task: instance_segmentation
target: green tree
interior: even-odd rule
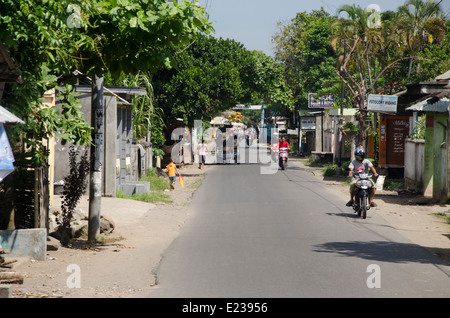
[[[270,105],[285,113],[291,112],[294,108],[294,97],[291,89],[287,84],[283,65],[271,57],[267,56],[260,52],[256,51],[252,52],[253,58],[253,71],[245,71],[244,74],[254,74],[253,82],[249,84],[253,91],[252,98],[254,102],[263,100],[265,105]]]
[[[136,74],[140,72],[156,71],[159,67],[173,67],[176,48],[187,40],[191,34],[199,32],[209,32],[212,28],[205,15],[204,9],[187,1],[177,1],[170,3],[164,0],[146,0],[136,1],[120,0],[98,1],[64,0],[60,1],[50,0],[41,1],[33,0],[3,0],[0,9],[0,20],[4,26],[0,31],[0,39],[8,49],[15,64],[21,73],[25,84],[11,84],[7,86],[2,103],[26,121],[26,125],[21,125],[17,130],[18,135],[25,136],[26,148],[30,147],[37,166],[44,164],[47,152],[42,147],[40,140],[62,131],[63,142],[70,141],[79,144],[90,144],[89,124],[85,123],[78,110],[77,99],[73,98],[70,85],[59,91],[65,95],[62,112],[43,106],[42,95],[49,89],[57,86],[57,80],[71,80],[73,71],[78,70],[85,74],[103,75],[109,72],[113,78],[119,78],[123,74]]]
[[[79,100],[75,97],[72,84],[74,71],[79,71],[83,74],[102,76],[109,73],[111,78],[118,79],[124,74],[154,71],[161,67],[172,67],[178,50],[192,34],[200,32],[210,32],[212,28],[205,15],[204,9],[185,0],[170,3],[165,0],[94,0],[90,1],[74,0],[2,0],[0,7],[0,39],[7,49],[23,80],[23,84],[17,83],[7,84],[3,95],[2,104],[25,121],[25,125],[16,125],[11,140],[23,143],[21,148],[32,156],[34,167],[47,165],[48,151],[42,140],[54,136],[62,139],[62,143],[70,142],[81,145],[91,144],[90,124],[86,123],[80,110]],[[58,90],[61,111],[55,108],[45,106],[43,102],[44,93],[53,87]]]
[[[155,101],[163,110],[166,124],[172,124],[176,118],[182,118],[187,125],[193,126],[194,120],[208,120],[217,114],[230,108],[243,94],[242,82],[239,76],[239,72],[234,63],[233,57],[244,51],[236,42],[225,40],[217,41],[213,38],[199,37],[192,45],[177,57],[178,68],[169,70],[160,70],[153,75],[153,82],[155,93]],[[227,58],[223,58],[227,51],[231,55]]]
[[[399,58],[395,55],[395,60],[385,58],[387,46],[382,46],[386,38],[381,31],[390,29],[382,27],[384,23],[381,19],[381,13],[370,9],[363,9],[356,5],[344,5],[337,11],[341,13],[345,12],[349,18],[340,18],[334,23],[333,30],[333,41],[335,48],[339,55],[339,72],[336,68],[335,72],[345,84],[351,96],[353,106],[359,110],[356,116],[359,126],[359,131],[360,143],[365,147],[367,136],[367,118],[368,114],[366,102],[369,94],[374,93],[377,88],[379,89],[379,80],[387,71],[395,66],[403,60],[411,59],[413,57],[407,57]],[[370,19],[374,15],[379,15],[379,23],[373,24]],[[347,53],[344,60],[342,47],[347,46]]]
[[[335,17],[330,16],[323,8],[320,10],[315,10],[310,13],[303,12],[297,13],[295,18],[285,24],[279,24],[279,31],[273,36],[272,40],[275,45],[275,59],[281,63],[284,67],[284,76],[289,87],[292,90],[298,109],[304,109],[308,106],[308,93],[323,93],[325,88],[332,89],[337,78],[334,72],[336,61],[336,56],[331,45],[331,27]]]
[[[177,58],[178,67],[170,70],[160,70],[153,75],[153,84],[155,92],[155,102],[163,111],[166,123],[170,124],[175,118],[183,118],[185,124],[193,126],[194,120],[201,120],[208,121],[218,114],[231,108],[239,103],[250,103],[255,100],[263,99],[268,102],[290,106],[291,100],[289,89],[285,86],[280,66],[272,59],[258,52],[251,52],[245,49],[242,44],[230,39],[219,39],[209,36],[199,36],[192,41],[192,45],[182,52]]]
[[[438,48],[445,39],[445,34],[442,34],[441,24],[427,21],[435,26],[439,26],[439,29],[430,30],[426,37],[428,39],[434,38],[433,43],[424,40],[424,27],[413,28],[409,23],[410,28],[405,28],[406,22],[410,21],[413,25],[419,21],[423,21],[424,17],[434,17],[437,5],[433,3],[419,8],[418,4],[424,4],[424,1],[408,1],[404,6],[400,7],[398,11],[382,13],[367,9],[363,9],[356,5],[351,6],[347,5],[341,7],[338,12],[347,14],[347,18],[340,18],[334,25],[333,40],[336,50],[340,56],[339,61],[340,72],[335,70],[336,74],[344,81],[352,97],[354,107],[359,109],[357,117],[359,124],[361,143],[365,144],[367,133],[366,127],[367,107],[366,102],[369,94],[378,92],[391,93],[400,90],[405,82],[411,80],[403,75],[407,72],[401,72],[406,62],[411,70],[412,60],[419,60],[430,67],[422,74],[416,73],[416,79],[427,80],[433,78],[441,67],[439,62],[444,61],[444,65],[448,66],[448,55],[445,59],[445,49]],[[408,16],[406,11],[411,4],[417,5],[415,11],[418,15]],[[344,61],[343,56],[341,41],[345,41],[347,48],[347,54]],[[379,17],[378,24],[372,24],[370,18],[375,15]],[[413,42],[425,43],[420,52],[417,51],[419,47]],[[411,56],[414,49],[417,55]],[[421,36],[416,35],[419,29]]]
[[[89,20],[91,27],[87,29],[87,33],[91,38],[96,40],[100,60],[85,60],[84,67],[90,69],[97,74],[103,74],[108,71],[115,77],[119,77],[123,74],[136,74],[140,72],[154,72],[163,67],[170,68],[175,65],[175,58],[181,45],[187,45],[190,35],[203,32],[208,33],[212,30],[212,25],[208,21],[203,7],[194,4],[187,0],[169,2],[165,0],[110,0],[108,1],[99,1],[95,4],[97,9]]]
[[[406,3],[398,8],[399,14],[398,26],[403,35],[403,42],[405,46],[405,51],[411,56],[421,53],[427,44],[434,43],[441,44],[443,39],[446,27],[444,21],[440,16],[441,12],[442,12],[440,6],[432,0],[408,0]],[[411,75],[413,60],[410,58],[407,78],[409,79]],[[419,69],[420,61],[417,65],[417,73]]]
[[[66,132],[58,137],[64,142],[73,142],[79,144],[88,144],[90,140],[90,127],[83,119],[79,107],[78,101],[71,96],[72,90],[70,86],[59,88],[57,84],[57,76],[68,73],[78,62],[76,56],[77,47],[87,42],[78,30],[69,28],[67,22],[69,1],[40,1],[26,0],[14,1],[4,0],[0,7],[0,21],[3,26],[0,30],[0,39],[8,50],[15,65],[18,69],[23,79],[23,83],[14,83],[6,85],[2,104],[25,121],[25,125],[17,125],[12,139],[21,140],[24,144],[24,149],[29,149],[36,166],[44,165],[46,161],[47,151],[41,140],[47,139],[59,131]],[[44,106],[42,101],[44,93],[54,87],[62,95],[61,112],[54,108]]]

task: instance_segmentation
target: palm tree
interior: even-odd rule
[[[375,12],[363,9],[356,5],[344,5],[337,11],[340,13],[345,12],[349,15],[347,19],[343,18],[338,19],[334,25],[334,34],[332,38],[332,43],[336,49],[343,40],[348,48],[345,60],[341,55],[339,59],[341,72],[334,71],[346,85],[352,97],[354,105],[359,109],[358,115],[356,117],[359,123],[360,137],[360,142],[365,146],[367,134],[366,128],[367,108],[366,102],[369,94],[374,93],[380,78],[384,74],[399,62],[403,60],[415,58],[410,56],[406,57],[399,56],[394,47],[399,38],[398,26],[394,21],[399,15],[392,13],[380,20],[380,24],[374,27],[369,23],[370,16]]]
[[[369,93],[373,91],[377,80],[380,74],[377,75],[377,67],[379,70],[379,63],[376,58],[383,46],[384,40],[382,36],[380,27],[372,27],[370,20],[373,11],[363,9],[359,6],[355,5],[345,5],[339,8],[338,13],[346,12],[349,18],[341,18],[336,20],[333,26],[334,33],[332,37],[332,45],[337,51],[339,46],[338,43],[343,43],[348,49],[345,59],[340,51],[339,64],[343,74],[336,71],[337,75],[342,79],[351,93],[354,105],[359,109],[357,119],[359,123],[361,143],[365,144],[367,135],[366,123],[367,111],[366,101]]]
[[[435,42],[439,44],[442,40],[446,29],[444,21],[440,16],[442,11],[439,5],[432,0],[408,0],[405,4],[399,7],[399,15],[398,26],[403,34],[403,41],[410,56],[422,51],[426,44]],[[413,59],[410,59],[408,74],[408,78],[410,77],[412,68]],[[418,69],[420,64],[417,64],[417,71]]]

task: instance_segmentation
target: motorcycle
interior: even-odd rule
[[[354,173],[354,177],[357,178],[356,184],[355,195],[355,201],[353,205],[354,212],[357,212],[358,216],[362,216],[363,219],[365,219],[367,215],[367,212],[370,208],[370,195],[372,191],[373,185],[370,179],[373,175],[370,173],[364,172]]]
[[[280,149],[279,147],[279,165],[282,170],[286,170],[285,169],[287,166],[288,156],[288,152],[289,148],[285,147],[281,147]]]

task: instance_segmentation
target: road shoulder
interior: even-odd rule
[[[178,168],[184,179],[184,187],[177,181],[174,191],[166,192],[173,203],[148,203],[127,199],[102,197],[102,214],[113,220],[116,227],[104,243],[90,244],[84,239],[77,240],[69,247],[60,246],[55,250],[47,251],[47,261],[37,261],[29,258],[19,259],[13,269],[24,276],[23,284],[11,284],[13,298],[139,298],[147,296],[150,288],[158,287],[155,271],[165,251],[178,235],[179,231],[191,215],[189,204],[195,192],[201,185],[206,170],[200,170],[195,164]],[[83,197],[78,207],[88,213],[88,197]]]

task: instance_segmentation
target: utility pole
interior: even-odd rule
[[[89,205],[88,241],[95,241],[98,239],[100,232],[100,218],[101,206],[102,184],[103,147],[104,119],[103,79],[103,77],[94,76],[94,80],[92,81],[91,104],[91,124],[93,128],[91,133],[93,142],[90,152],[90,180]]]

